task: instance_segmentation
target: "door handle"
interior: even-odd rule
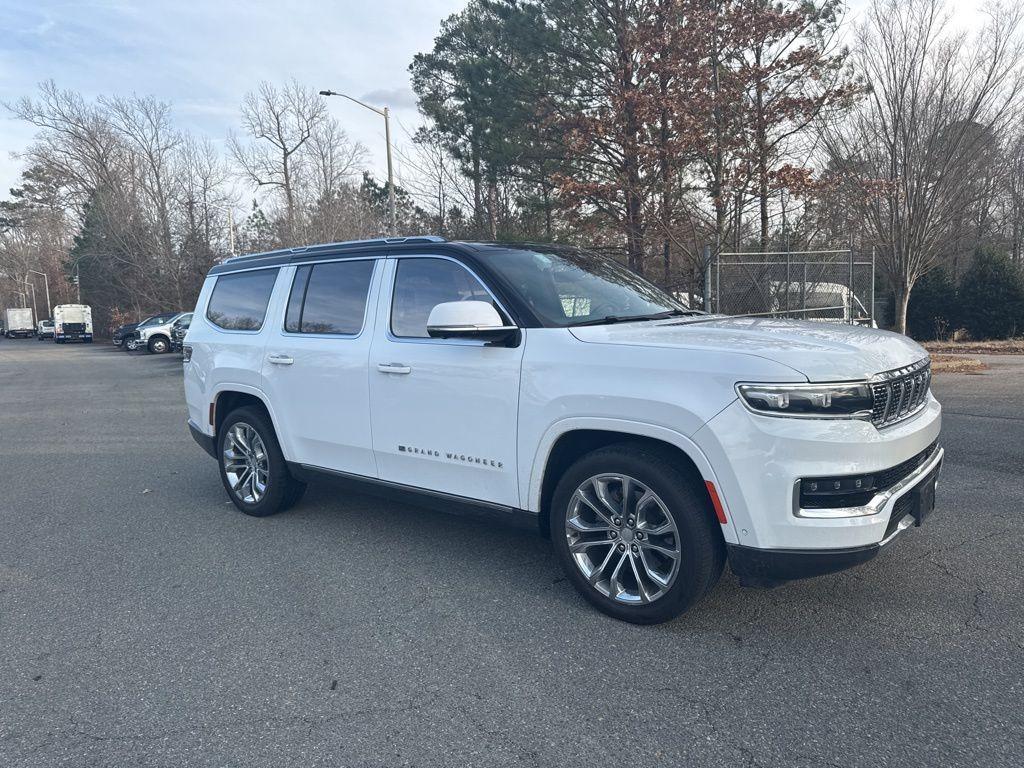
[[[294,361],[293,358],[287,355],[276,354],[274,355],[270,355],[267,359],[270,363],[278,365],[292,365]]]
[[[393,374],[407,374],[411,373],[412,367],[398,363],[380,363],[377,366],[379,372]]]

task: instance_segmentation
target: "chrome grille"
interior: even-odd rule
[[[899,421],[916,412],[925,403],[930,384],[930,360],[926,358],[913,365],[880,374],[874,378],[871,384],[873,399],[872,422],[878,427],[890,425]]]

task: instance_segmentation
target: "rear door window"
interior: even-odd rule
[[[346,261],[320,263],[315,265],[299,267],[296,271],[286,311],[285,328],[287,332],[309,334],[358,335],[363,327],[367,299],[375,262],[371,260],[350,260]]]
[[[218,278],[207,307],[206,317],[211,323],[226,330],[247,331],[257,331],[262,327],[270,297],[277,277],[278,269],[267,269],[223,275]]]

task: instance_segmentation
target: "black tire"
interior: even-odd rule
[[[150,354],[162,354],[168,352],[170,346],[169,341],[164,337],[160,336],[156,336],[148,340],[147,349]]]
[[[621,620],[638,624],[653,624],[670,620],[682,614],[711,590],[721,575],[726,559],[724,540],[709,499],[698,479],[679,467],[679,459],[664,451],[638,443],[621,443],[597,450],[578,459],[560,479],[552,498],[549,518],[551,539],[567,578],[589,602],[604,613]],[[591,585],[572,557],[566,533],[566,522],[576,490],[589,479],[604,474],[623,474],[638,481],[659,496],[678,531],[679,563],[675,579],[661,596],[646,604],[627,605],[607,596]]]
[[[306,489],[306,484],[293,478],[288,469],[273,428],[264,411],[251,407],[241,407],[229,413],[219,430],[217,440],[217,452],[220,477],[228,495],[237,508],[246,514],[257,517],[269,516],[289,509],[301,499]],[[257,503],[247,503],[233,491],[225,469],[225,440],[231,428],[240,422],[248,425],[256,431],[264,445],[268,461],[266,492]]]

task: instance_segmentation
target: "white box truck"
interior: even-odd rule
[[[59,343],[64,343],[68,341],[80,340],[86,343],[92,343],[93,337],[93,329],[91,307],[83,304],[56,305],[53,310],[54,330],[54,342]]]
[[[4,335],[8,338],[13,338],[18,337],[25,338],[33,336],[36,332],[33,312],[31,308],[6,308],[4,315],[4,327],[5,331]]]

